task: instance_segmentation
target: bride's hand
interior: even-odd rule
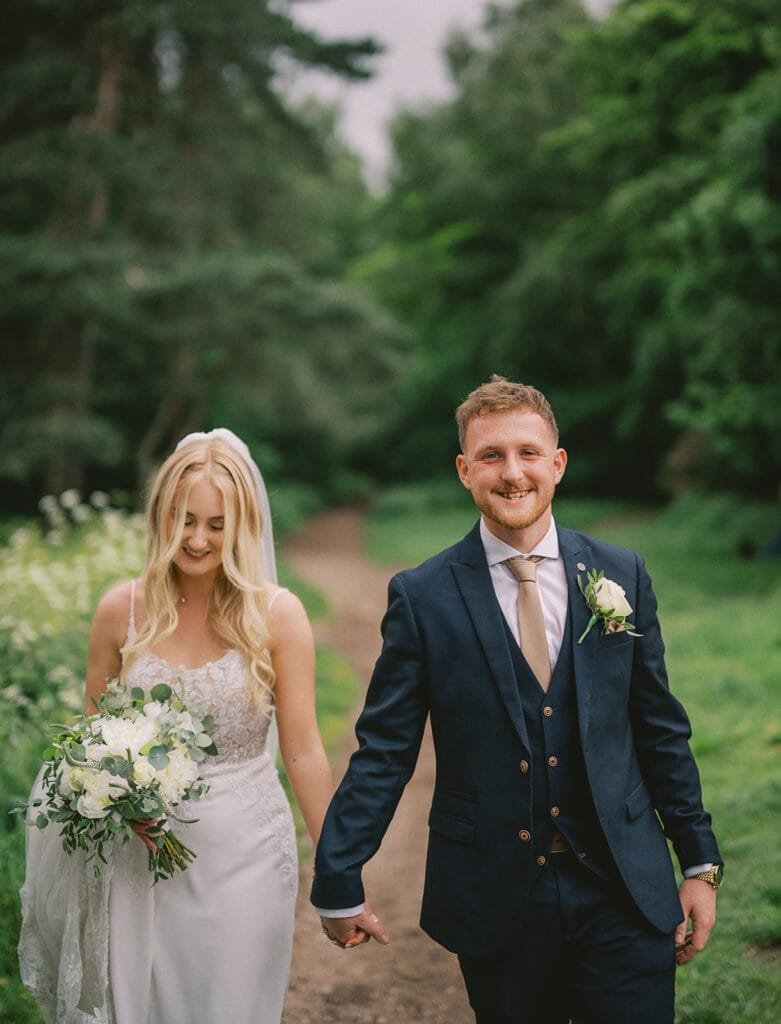
[[[150,832],[154,834],[154,830],[158,823],[158,819],[134,819],[131,823],[131,827],[133,831],[139,838],[150,852],[154,852],[157,848]]]

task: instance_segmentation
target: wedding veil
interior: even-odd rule
[[[199,441],[218,439],[236,451],[249,468],[255,485],[258,503],[261,512],[262,526],[260,549],[261,564],[265,578],[273,583],[277,583],[276,559],[270,505],[267,491],[263,477],[246,444],[235,434],[227,428],[216,428],[207,432],[193,432],[182,438],[175,447],[177,451],[190,444]],[[275,761],[278,745],[278,736],[275,717],[272,718],[267,737],[265,751]]]
[[[277,584],[276,561],[270,507],[267,490],[260,470],[254,461],[246,444],[231,431],[225,428],[216,428],[208,432],[198,432],[190,433],[180,440],[176,446],[177,451],[186,446],[197,441],[221,440],[237,452],[250,469],[254,481],[263,524],[260,551],[265,578]]]

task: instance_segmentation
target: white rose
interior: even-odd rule
[[[624,589],[612,580],[603,577],[594,584],[594,592],[597,608],[602,612],[608,612],[612,611],[614,615],[626,617],[632,613],[633,609],[626,599]]]
[[[108,815],[110,807],[110,802],[104,798],[84,793],[77,799],[77,811],[84,817],[94,819],[104,818]]]
[[[151,784],[156,778],[156,772],[146,756],[140,755],[133,759],[133,780],[140,786],[145,787]]]
[[[154,722],[143,715],[132,721],[121,718],[107,719],[101,722],[100,729],[104,742],[108,747],[110,753],[122,756],[129,750],[132,756],[137,755],[143,746],[154,740],[157,734],[157,728]]]
[[[83,787],[84,769],[72,766],[65,761],[62,761],[58,771],[58,788],[60,793],[64,796],[71,796],[80,791]]]

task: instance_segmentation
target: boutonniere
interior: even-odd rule
[[[633,636],[641,636],[627,620],[633,609],[626,599],[624,589],[617,583],[605,577],[604,572],[593,569],[586,576],[587,582],[584,587],[580,574],[577,578],[579,588],[591,613],[591,617],[583,633],[577,642],[581,644],[594,625],[601,620],[603,634],[624,631]]]

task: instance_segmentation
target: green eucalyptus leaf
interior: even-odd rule
[[[156,745],[151,748],[148,755],[149,762],[156,771],[164,768],[169,764],[169,758],[167,752],[166,747],[161,745]]]
[[[162,702],[166,701],[171,697],[172,691],[171,687],[162,683],[154,686],[150,693],[152,700]]]

